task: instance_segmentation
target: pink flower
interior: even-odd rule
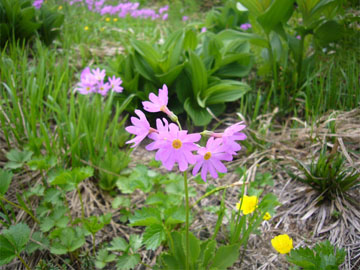
[[[148,137],[153,140],[155,140],[153,142],[146,146],[146,149],[150,151],[157,149],[158,149],[166,142],[167,134],[169,129],[169,125],[168,121],[164,118],[162,120],[158,118],[156,121],[157,132],[150,133]]]
[[[250,23],[244,23],[246,24],[242,24],[240,27],[241,29],[245,31],[252,27]]]
[[[216,139],[211,136],[207,142],[206,147],[202,147],[198,150],[198,154],[196,157],[196,163],[194,167],[192,172],[194,176],[198,173],[201,167],[201,176],[205,183],[208,171],[213,178],[217,178],[218,176],[217,171],[222,173],[226,173],[227,169],[221,161],[221,160],[230,161],[232,160],[232,154],[224,152],[226,149],[222,143],[224,141],[220,138]]]
[[[187,16],[183,16],[182,18],[182,22],[183,20],[184,22],[188,20],[190,18]]]
[[[96,80],[100,82],[104,80],[106,74],[104,73],[107,71],[103,70],[100,70],[98,67],[97,69],[93,69],[91,70],[92,74]]]
[[[40,9],[42,5],[44,0],[35,0],[33,4],[33,5],[36,9]]]
[[[123,91],[123,87],[119,86],[123,83],[122,82],[121,78],[118,78],[114,76],[112,78],[108,77],[108,80],[111,87],[111,90],[115,92],[120,93]]]
[[[74,90],[77,91],[81,94],[86,95],[92,93],[96,91],[96,87],[97,81],[91,72],[89,67],[86,67],[82,72],[80,77],[80,81],[77,85],[77,88]]]
[[[136,115],[137,114],[139,118],[133,117],[131,117],[131,122],[134,126],[129,126],[125,128],[127,132],[128,132],[137,136],[131,140],[127,141],[126,144],[128,144],[135,143],[131,146],[132,148],[138,145],[150,132],[154,131],[150,126],[149,122],[147,120],[145,115],[142,111],[138,110],[135,110]]]
[[[151,149],[158,149],[158,150],[155,156],[155,160],[160,160],[165,168],[170,171],[173,167],[175,163],[178,163],[179,169],[181,171],[185,171],[188,167],[188,163],[193,164],[196,162],[196,158],[191,152],[198,149],[194,142],[199,141],[201,137],[200,134],[187,134],[187,131],[183,130],[180,131],[178,126],[172,123],[168,126],[170,130],[162,132],[157,138],[155,135],[155,139],[160,140],[159,143],[152,145]]]
[[[165,6],[159,9],[159,14],[161,14],[167,11],[168,11],[169,7],[170,6],[166,5]]]
[[[97,87],[97,89],[98,87],[97,92],[103,96],[106,96],[111,87],[110,83],[108,83],[98,82]]]
[[[164,21],[168,19],[168,13],[166,13],[162,15],[162,20],[164,20]]]
[[[146,101],[142,102],[144,109],[145,110],[149,112],[159,112],[161,111],[169,115],[171,113],[167,107],[168,101],[168,89],[166,85],[164,84],[162,89],[159,89],[159,93],[157,97],[154,93],[149,93],[149,100],[151,101]]]
[[[244,140],[247,138],[245,134],[239,131],[243,130],[243,129],[247,126],[243,125],[243,122],[239,122],[235,124],[234,124],[229,127],[225,129],[223,133],[211,133],[210,135],[216,138],[222,138],[224,146],[225,147],[227,152],[233,155],[236,155],[236,151],[239,151],[242,147],[237,143],[234,141],[240,140]]]
[[[206,27],[202,27],[201,29],[201,33],[203,33],[207,31],[207,28]]]

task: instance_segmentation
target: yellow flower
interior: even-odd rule
[[[105,30],[105,27],[101,27],[100,30],[101,32]]]
[[[116,22],[118,21],[118,18],[114,18],[113,21]]]
[[[58,10],[62,10],[63,6],[62,8],[61,4],[58,8]]]
[[[242,205],[241,203],[241,199],[240,202],[236,204],[237,211],[238,210],[241,210],[243,213],[245,215],[252,213],[255,210],[257,206],[258,200],[257,196],[250,196],[244,195]],[[240,205],[241,205],[241,209],[240,209]]]
[[[88,31],[89,29],[88,25],[87,27],[86,25],[84,28],[85,31]]]
[[[269,212],[266,212],[264,216],[263,217],[264,220],[270,220],[271,218],[271,216]]]
[[[282,254],[285,254],[290,252],[293,248],[293,240],[286,234],[282,234],[284,235],[279,235],[275,237],[271,240],[271,243],[275,250]]]
[[[104,20],[107,22],[110,22],[111,19],[108,17]]]

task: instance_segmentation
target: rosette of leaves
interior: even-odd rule
[[[41,39],[46,45],[50,45],[60,32],[59,29],[64,20],[64,15],[58,12],[54,9],[51,10],[44,6],[37,11],[30,0],[0,0],[0,47],[4,46],[6,42],[16,40],[24,41],[29,41],[37,35],[39,35]]]

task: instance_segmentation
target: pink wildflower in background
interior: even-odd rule
[[[216,139],[211,136],[207,142],[206,147],[202,147],[198,149],[198,154],[196,157],[196,163],[194,167],[192,172],[194,176],[198,173],[201,167],[201,176],[205,183],[208,171],[213,178],[217,178],[218,176],[217,172],[224,173],[228,172],[225,166],[221,161],[232,161],[232,155],[225,152],[224,146],[220,138]]]
[[[163,21],[167,20],[168,16],[168,13],[164,13],[166,14],[162,15],[162,20],[165,20]]]
[[[158,14],[162,14],[167,11],[168,11],[169,7],[168,5],[163,6],[165,7],[160,8],[158,12],[160,13]]]
[[[121,79],[114,76],[112,78],[108,77],[108,80],[111,87],[112,91],[119,93],[121,93],[123,91],[123,87],[119,86],[122,84],[122,80]]]
[[[138,145],[142,140],[146,138],[147,135],[151,132],[155,131],[155,130],[151,128],[149,123],[146,118],[145,114],[141,111],[139,110],[135,110],[135,112],[138,116],[140,118],[132,117],[131,118],[131,122],[134,126],[129,126],[125,128],[127,132],[128,132],[137,136],[131,140],[127,141],[126,144],[128,144],[135,143],[131,146],[132,148]]]
[[[183,16],[182,18],[182,22],[183,20],[184,22],[188,20],[190,18],[187,16]]]
[[[162,111],[168,114],[169,110],[167,107],[168,101],[168,89],[166,85],[164,84],[162,89],[159,89],[159,92],[157,97],[154,93],[149,93],[149,101],[142,102],[144,109],[145,110],[149,112],[158,112]]]
[[[244,23],[246,24],[242,24],[240,27],[241,29],[245,31],[252,27],[250,23]]]
[[[42,5],[44,0],[36,0],[33,2],[33,6],[37,9],[40,9]]]
[[[207,28],[206,27],[202,27],[201,29],[201,33],[203,33],[207,31]]]
[[[169,126],[169,131],[162,134],[161,138],[157,138],[163,140],[158,145],[154,145],[153,149],[158,149],[158,150],[155,156],[155,160],[160,160],[165,168],[170,171],[177,162],[180,169],[179,170],[183,172],[187,169],[189,164],[193,164],[196,162],[196,158],[192,152],[198,149],[197,145],[195,145],[195,142],[200,141],[201,135],[196,133],[194,134],[187,134],[187,131],[183,130],[179,130],[178,126],[172,123]]]

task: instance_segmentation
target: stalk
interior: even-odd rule
[[[26,268],[26,269],[31,270],[31,269],[28,265],[22,258],[21,256],[17,254],[16,257],[17,255],[17,257],[22,263]]]
[[[186,259],[185,263],[186,267],[186,270],[189,270],[189,252],[190,254],[189,247],[189,206],[188,191],[187,174],[185,170],[184,175],[184,181],[185,197],[185,201],[186,219],[185,229],[186,231],[186,250],[185,255]]]

